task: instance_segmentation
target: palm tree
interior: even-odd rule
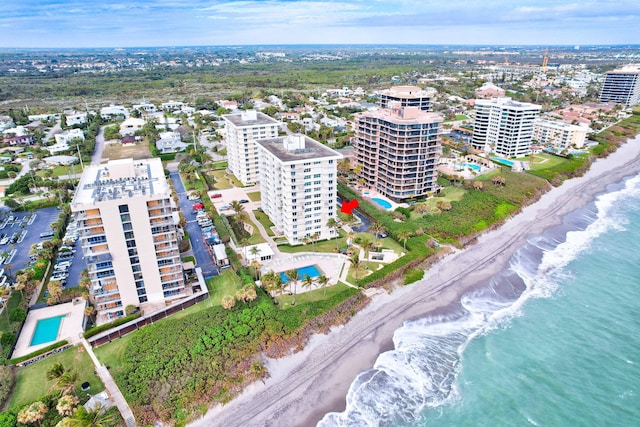
[[[229,205],[233,211],[237,214],[238,214],[244,210],[244,205],[240,203],[236,200],[234,200],[230,202]]]
[[[368,270],[369,255],[370,251],[374,246],[373,242],[372,242],[367,239],[363,239],[360,243],[360,246],[363,248],[366,262],[366,267]]]
[[[403,248],[406,253],[406,243],[408,239],[412,236],[412,233],[410,231],[404,230],[397,233],[397,236],[400,241],[403,241]]]
[[[326,295],[326,286],[329,281],[329,280],[325,275],[321,275],[316,278],[317,283],[322,287],[324,291],[323,294]]]
[[[383,226],[380,222],[374,221],[370,226],[370,230],[375,234],[376,238],[382,234],[385,230],[386,229],[384,225]]]
[[[356,284],[357,286],[358,278],[358,272],[361,267],[362,267],[362,262],[360,261],[359,254],[355,253],[350,257],[348,259],[354,269],[354,273]]]
[[[320,238],[320,233],[314,233],[314,234],[310,236],[310,238],[312,242],[314,249],[315,252],[317,250],[317,246],[316,245],[318,241]]]
[[[106,411],[98,404],[93,410],[89,411],[81,405],[76,409],[72,416],[66,419],[64,426],[67,427],[109,427],[114,425],[116,421],[116,415],[114,412]]]
[[[56,407],[57,412],[61,415],[66,416],[72,415],[75,409],[78,404],[79,400],[77,396],[69,394],[67,394],[59,398]]]
[[[295,300],[297,289],[297,283],[300,279],[300,277],[299,273],[297,269],[290,269],[285,272],[286,276],[288,276],[288,281],[291,288],[291,284],[293,284],[293,299],[291,303],[291,305],[295,305]]]
[[[60,377],[65,373],[65,369],[62,363],[58,362],[54,364],[49,369],[46,374],[46,379],[49,380],[56,380]]]
[[[221,303],[222,307],[226,309],[230,309],[234,307],[236,302],[235,298],[231,295],[227,295],[222,298]]]
[[[313,287],[314,281],[314,280],[310,275],[306,274],[303,280],[302,285],[304,287],[310,289],[312,285]]]
[[[336,251],[340,250],[339,249],[338,244],[339,230],[341,226],[339,222],[334,218],[330,218],[327,222],[326,226],[331,229],[335,231],[336,235]]]

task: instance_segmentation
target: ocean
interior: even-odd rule
[[[562,224],[528,237],[528,242],[513,255],[507,268],[465,296],[444,315],[432,316],[407,322],[394,333],[394,350],[380,354],[373,367],[357,376],[348,392],[345,412],[326,414],[318,427],[353,426],[423,427],[430,426],[639,426],[640,419],[640,175],[617,184],[611,185],[591,203],[563,217]]]

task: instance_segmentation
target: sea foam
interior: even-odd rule
[[[592,241],[609,230],[624,230],[625,219],[614,214],[613,206],[626,197],[640,197],[640,176],[628,180],[621,189],[600,195],[593,204],[566,217],[562,226],[528,238],[528,243],[517,251],[510,260],[509,267],[492,278],[486,286],[463,295],[458,306],[445,315],[430,316],[406,322],[395,333],[393,338],[394,350],[380,354],[372,368],[359,374],[351,385],[346,398],[346,410],[340,413],[327,413],[317,426],[393,426],[411,424],[421,418],[421,411],[428,407],[434,408],[457,398],[455,383],[464,350],[472,338],[507,325],[511,317],[520,315],[522,305],[530,298],[551,297],[570,272],[564,268],[582,252],[588,250]],[[533,426],[535,421],[528,419]]]

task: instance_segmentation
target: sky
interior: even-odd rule
[[[461,44],[550,45],[640,44],[640,0],[599,0],[595,1],[565,0],[245,0],[0,0],[0,48],[187,46],[291,44]]]

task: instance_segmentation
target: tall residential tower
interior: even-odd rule
[[[625,105],[627,107],[634,106],[640,102],[640,64],[632,64],[610,71],[606,74],[606,78],[600,96],[600,101],[605,102],[612,101],[616,103]]]
[[[270,138],[274,138],[278,136],[278,132],[279,122],[272,118],[262,113],[253,110],[249,110],[236,114],[224,115],[228,161],[228,166],[230,170],[243,185],[252,185],[257,183],[259,163],[255,141],[259,139]]]
[[[290,244],[299,244],[306,238],[317,235],[320,240],[328,239],[335,236],[335,230],[326,225],[330,218],[337,219],[336,207],[337,187],[337,162],[343,158],[341,154],[304,135],[291,135],[289,136],[260,140],[256,142],[258,148],[260,161],[260,175],[261,207],[274,224],[277,230],[287,237]]]
[[[70,207],[79,225],[81,246],[91,281],[90,294],[96,306],[99,321],[104,322],[123,315],[126,306],[162,305],[186,295],[185,284],[180,256],[170,188],[159,158],[141,160],[126,159],[110,161],[105,165],[87,167],[84,171]]]
[[[515,101],[506,97],[487,99],[476,99],[475,104],[475,114],[472,144],[476,150],[491,152],[508,157],[516,157],[528,155],[531,151],[532,139],[534,123],[541,109],[541,106],[529,103]]]
[[[417,86],[395,86],[388,89],[380,91],[378,95],[379,96],[378,103],[381,108],[390,108],[393,103],[397,102],[402,107],[417,107],[421,110],[426,111],[432,111],[433,105],[433,99],[436,94],[436,90],[431,88],[427,89],[423,89]]]
[[[361,113],[356,116],[356,132],[353,143],[356,160],[362,167],[359,177],[370,187],[393,200],[400,202],[409,198],[426,196],[437,191],[437,167],[441,149],[440,135],[443,118],[439,114],[422,111],[418,106],[402,107],[396,102],[388,108]]]

